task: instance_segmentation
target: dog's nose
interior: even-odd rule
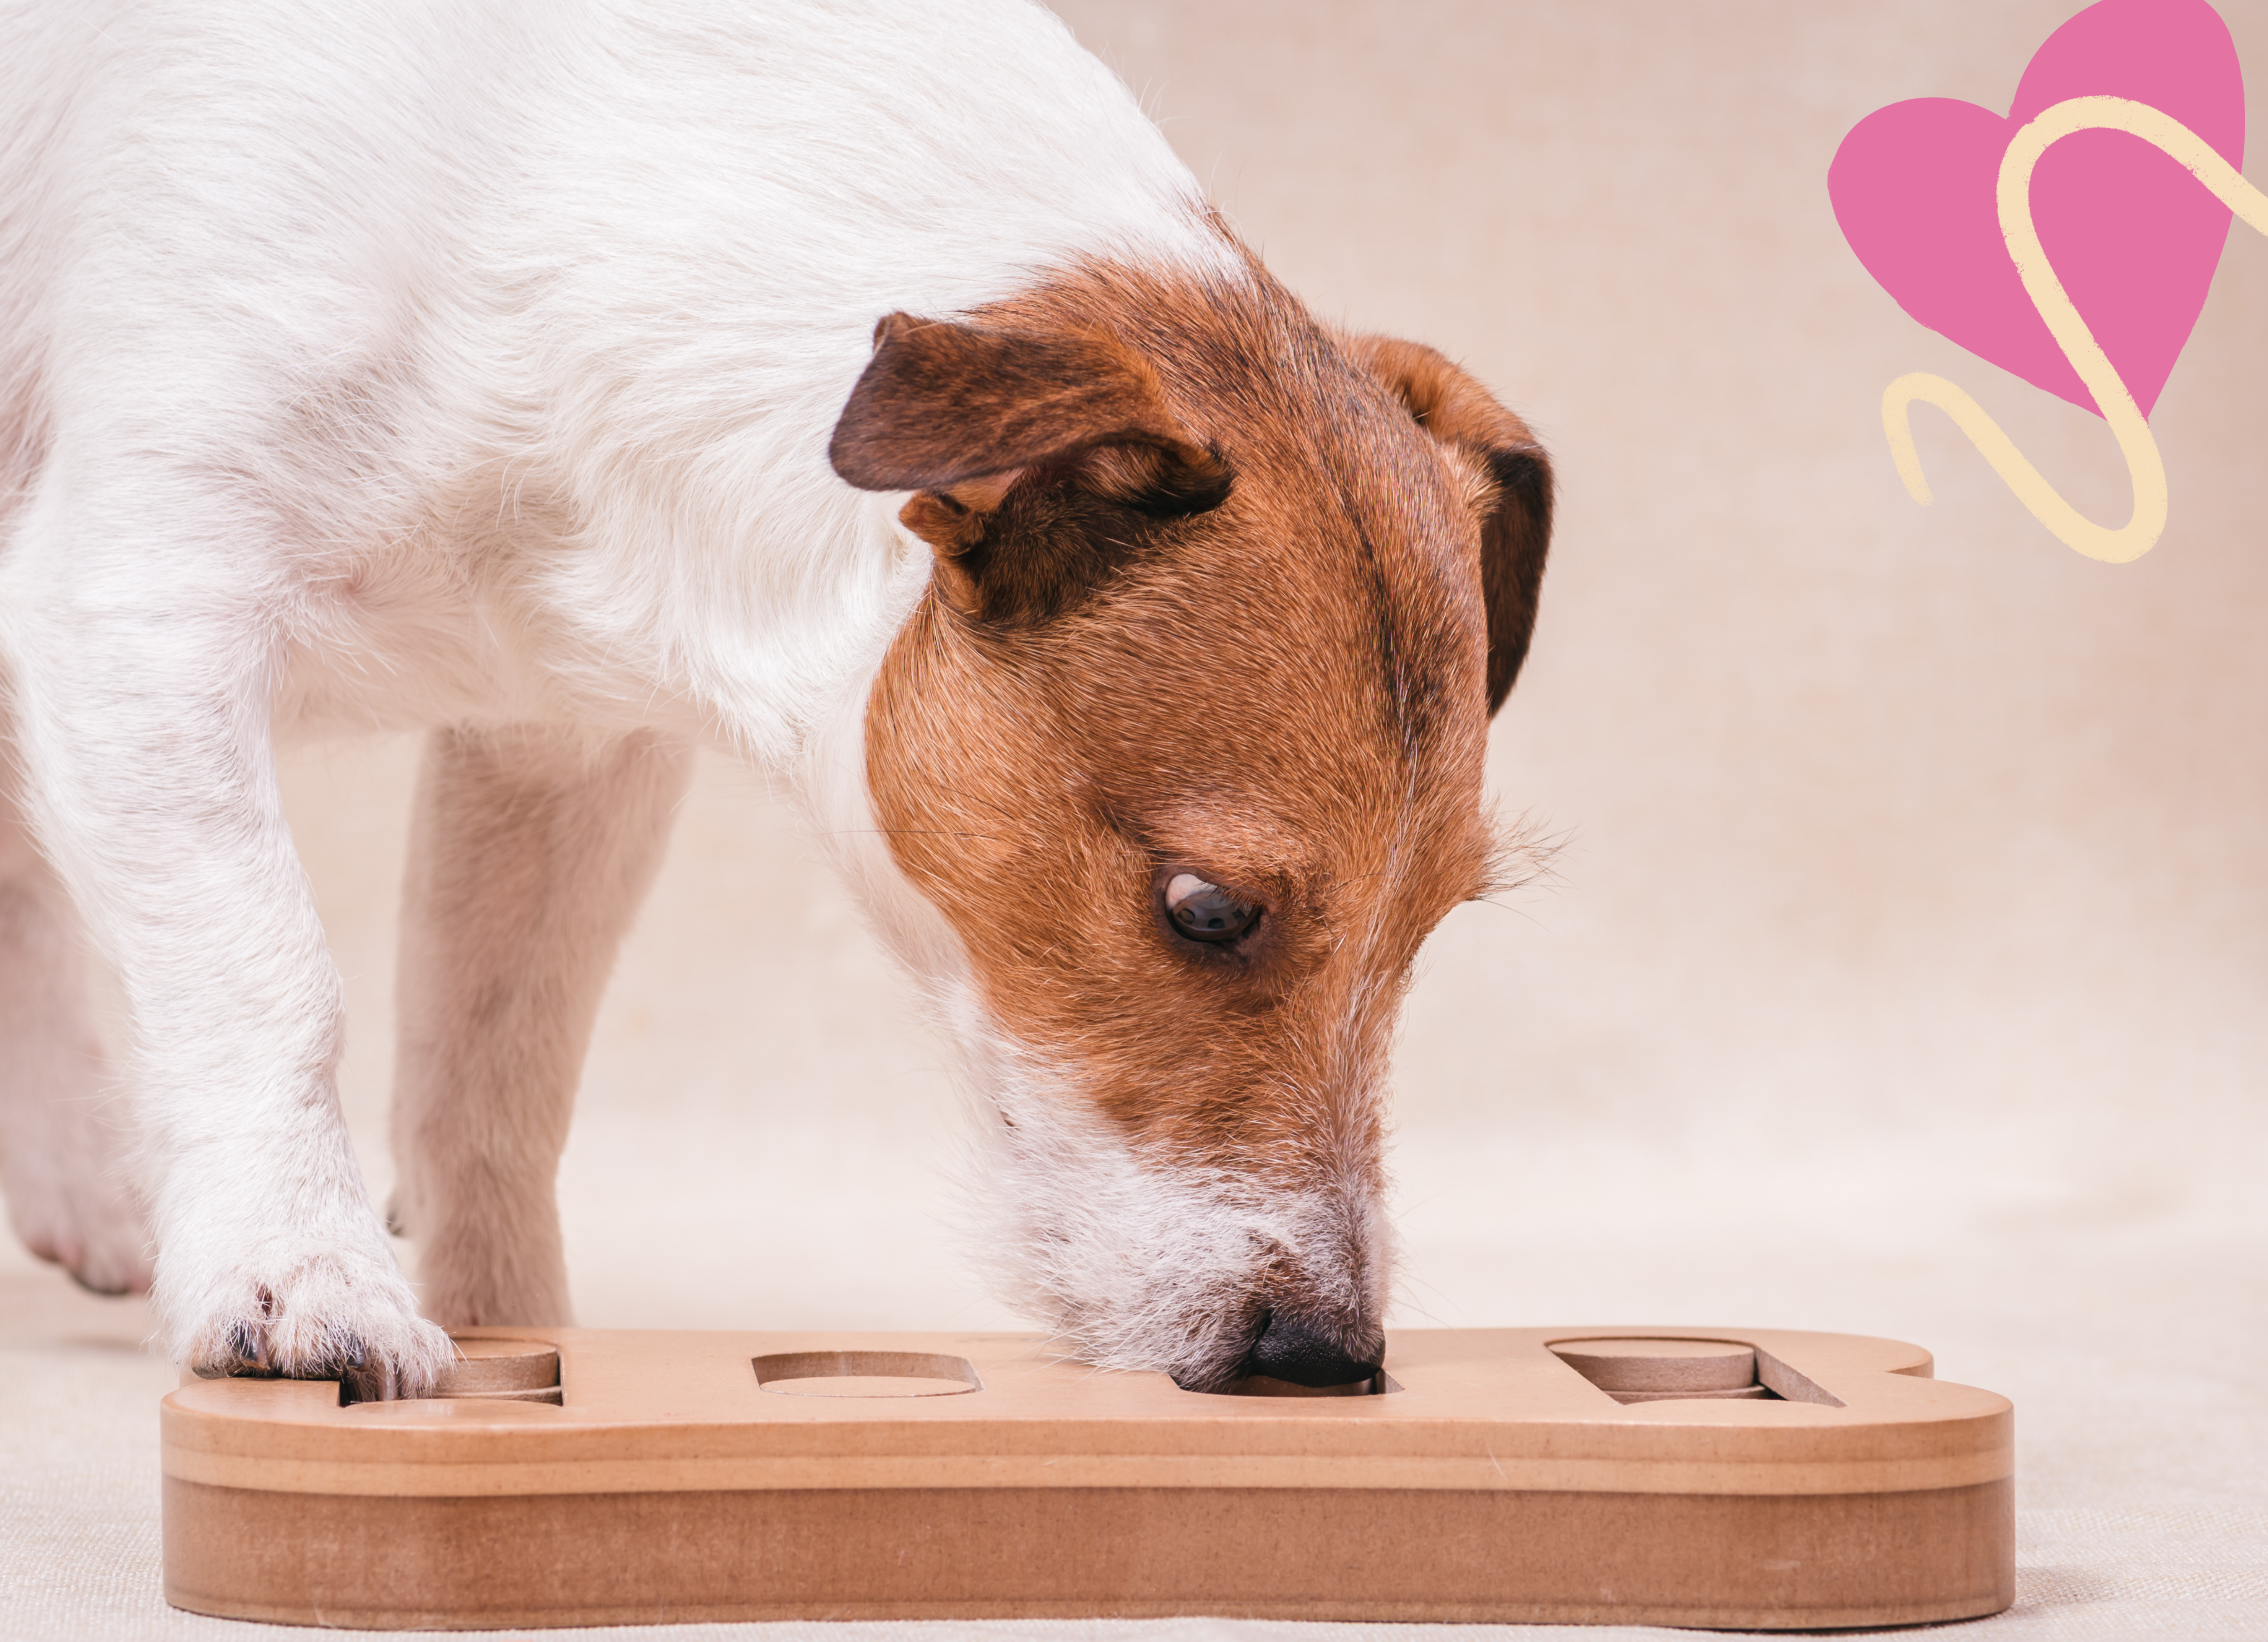
[[[1248,1372],[1311,1388],[1346,1385],[1374,1378],[1380,1372],[1383,1352],[1383,1338],[1374,1336],[1352,1345],[1338,1339],[1297,1318],[1276,1312],[1269,1316],[1253,1346]]]

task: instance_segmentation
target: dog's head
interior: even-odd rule
[[[1212,1390],[1251,1372],[1318,1385],[1366,1378],[1380,1361],[1391,1243],[1382,1209],[1383,1080],[1397,1006],[1419,943],[1447,910],[1490,887],[1496,838],[1481,803],[1484,733],[1527,649],[1550,525],[1550,473],[1525,426],[1437,353],[1398,341],[1332,338],[1264,275],[1229,285],[1091,270],[956,323],[890,316],[833,436],[836,471],[862,489],[917,492],[900,517],[934,552],[930,590],[887,656],[866,709],[868,791],[896,866],[954,928],[965,967],[955,1026],[992,1113],[999,1261],[1018,1296],[1098,1363],[1169,1371],[1185,1386]]]

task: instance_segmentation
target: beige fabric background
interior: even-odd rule
[[[1398,1058],[1403,1323],[1749,1323],[1889,1333],[1933,1346],[1942,1374],[2006,1390],[2019,1404],[2023,1601],[1989,1629],[2055,1638],[2268,1636],[2268,1221],[2257,1184],[2268,1156],[2268,564],[2260,524],[2268,495],[2268,246],[2242,225],[2154,421],[2171,477],[2172,524],[2151,556],[2122,568],[2081,561],[2036,526],[1941,419],[1919,417],[1935,506],[1908,501],[1884,449],[1876,403],[1894,375],[1932,369],[1969,387],[2058,484],[2099,517],[2124,517],[2124,471],[2102,423],[1977,361],[1904,318],[1842,245],[1823,181],[1842,133],[1888,101],[1941,94],[2005,108],[2024,63],[2073,0],[1315,4],[1314,0],[1077,0],[1064,14],[1129,79],[1272,268],[1328,316],[1440,344],[1529,415],[1558,458],[1565,506],[1535,654],[1491,746],[1499,800],[1564,841],[1552,884],[1452,916],[1429,946]],[[561,1185],[581,1320],[602,1325],[1008,1326],[955,1256],[949,1177],[956,1096],[856,913],[751,777],[711,763],[681,817],[673,861],[630,945],[600,1030]],[[0,1262],[0,1634],[220,1635],[156,1597],[154,1401],[167,1374],[139,1352],[140,1308],[87,1301],[13,1249]],[[350,989],[347,1098],[374,1190],[382,1192],[392,918],[414,747],[389,743],[293,754],[286,795]],[[2222,0],[2244,63],[2268,77],[2268,3]],[[1183,1638],[1292,1628],[1193,1623],[1035,1630]]]

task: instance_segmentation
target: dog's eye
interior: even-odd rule
[[[1259,917],[1262,908],[1191,874],[1182,873],[1170,878],[1164,891],[1168,919],[1178,932],[1197,941],[1220,943],[1233,941],[1248,930]]]

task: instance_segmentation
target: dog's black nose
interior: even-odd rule
[[[1254,1345],[1247,1372],[1311,1388],[1346,1385],[1374,1378],[1380,1372],[1383,1351],[1383,1338],[1373,1338],[1354,1346],[1360,1355],[1350,1355],[1346,1344],[1294,1317],[1278,1313],[1270,1315]]]

